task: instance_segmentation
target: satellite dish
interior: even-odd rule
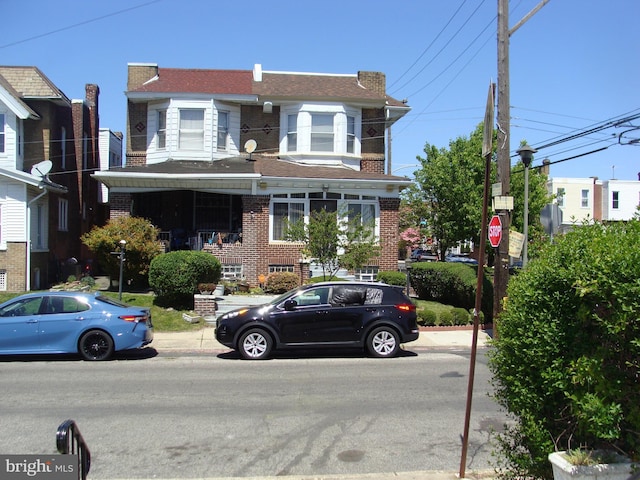
[[[33,166],[30,171],[31,175],[43,177],[47,175],[50,171],[52,167],[52,162],[49,160],[45,160],[38,163]]]
[[[244,146],[246,152],[250,154],[254,152],[257,146],[257,142],[253,139],[248,139],[250,140],[247,140]]]

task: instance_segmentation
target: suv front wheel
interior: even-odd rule
[[[261,360],[268,357],[273,347],[273,341],[268,333],[261,329],[250,329],[242,335],[239,341],[238,349],[243,358],[251,360]]]

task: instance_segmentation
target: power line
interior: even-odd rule
[[[51,35],[75,28],[81,26],[92,23],[114,16],[153,4],[161,2],[163,0],[153,0],[148,2],[114,12],[77,23],[44,33],[36,35],[20,40],[3,45],[0,45],[0,49],[7,48]]]

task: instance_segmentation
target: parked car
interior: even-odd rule
[[[456,262],[469,264],[473,265],[477,265],[478,261],[477,260],[466,255],[458,254],[450,254],[445,257],[445,261],[450,262]]]
[[[266,359],[273,349],[282,349],[308,347],[355,347],[364,348],[374,357],[391,357],[397,354],[401,344],[417,340],[419,333],[417,322],[416,307],[400,288],[380,283],[354,282],[322,282],[296,288],[261,306],[243,308],[221,315],[216,322],[215,336],[218,342],[237,351],[246,359]]]
[[[437,255],[431,251],[422,249],[416,249],[411,253],[410,258],[413,262],[428,261],[438,261],[439,259]]]
[[[57,291],[30,293],[19,296],[0,304],[0,355],[78,353],[84,360],[107,360],[117,351],[139,348],[150,343],[153,338],[153,327],[149,309],[130,306],[97,293]]]

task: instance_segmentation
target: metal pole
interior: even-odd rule
[[[119,283],[119,298],[120,302],[122,300],[123,280],[123,267],[125,256],[125,249],[126,241],[121,239],[120,244],[121,249],[120,252],[120,260]]]
[[[523,251],[523,255],[522,268],[526,267],[528,260],[528,213],[529,205],[528,207],[529,185],[529,168],[530,162],[525,162],[524,181],[524,223],[523,228],[524,238]]]

